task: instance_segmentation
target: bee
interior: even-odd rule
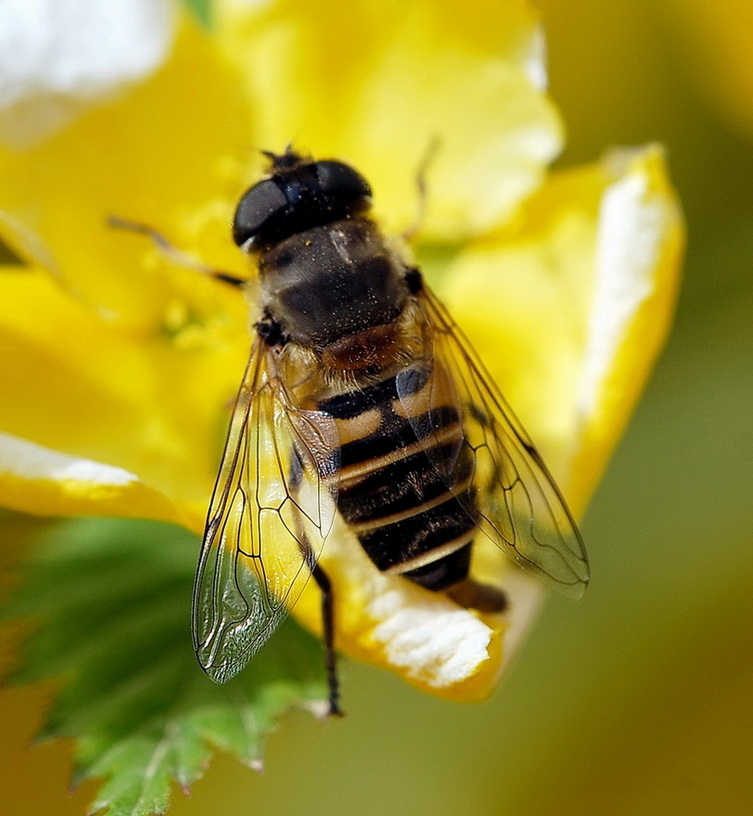
[[[314,160],[289,149],[281,155],[269,154],[271,172],[242,195],[233,222],[233,240],[259,267],[257,314],[249,359],[234,408],[219,473],[209,509],[195,582],[192,615],[193,642],[200,665],[213,680],[223,682],[237,674],[272,635],[312,576],[320,590],[331,715],[340,714],[334,638],[337,609],[334,588],[318,559],[338,515],[345,522],[376,569],[446,596],[463,607],[491,613],[504,610],[508,601],[501,589],[475,581],[470,570],[474,541],[486,535],[517,564],[573,596],[581,596],[589,580],[586,552],[574,519],[534,445],[465,338],[416,268],[385,238],[370,215],[372,189],[354,168],[338,160]]]

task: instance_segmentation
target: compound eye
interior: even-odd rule
[[[321,190],[325,195],[337,201],[344,203],[370,197],[372,192],[366,180],[350,166],[338,161],[328,160],[316,162],[313,167],[318,178]]]
[[[241,199],[236,210],[233,223],[233,238],[236,244],[241,247],[258,234],[272,218],[279,215],[288,205],[287,198],[275,180],[270,178],[262,181],[247,190]]]

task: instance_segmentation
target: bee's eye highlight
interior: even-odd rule
[[[258,233],[269,220],[283,213],[288,204],[287,198],[274,178],[269,178],[258,183],[249,189],[242,197],[237,207],[233,223],[233,239],[238,246],[243,246],[246,242],[255,237]]]

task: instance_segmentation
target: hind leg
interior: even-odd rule
[[[340,687],[336,664],[336,655],[334,643],[334,597],[332,585],[329,577],[320,565],[316,562],[314,553],[305,534],[301,531],[298,537],[300,546],[306,563],[322,595],[322,616],[323,642],[325,653],[325,661],[329,691],[329,716],[344,716],[339,704],[340,694]]]

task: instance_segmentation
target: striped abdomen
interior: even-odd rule
[[[397,395],[395,378],[391,377],[375,385],[343,394],[320,403],[319,408],[335,418],[341,441],[341,465],[337,508],[358,537],[366,553],[379,570],[403,576],[431,590],[442,590],[465,579],[469,570],[472,542],[476,529],[472,516],[465,508],[473,506],[470,484],[472,461],[469,450],[461,445],[462,429],[456,408],[450,404],[432,404],[430,424],[426,415],[417,414],[418,426],[430,428],[432,432],[420,441]],[[452,461],[452,491],[432,460],[439,463]],[[420,382],[417,390],[431,388],[431,383]],[[416,400],[416,411],[423,404],[424,400]]]

